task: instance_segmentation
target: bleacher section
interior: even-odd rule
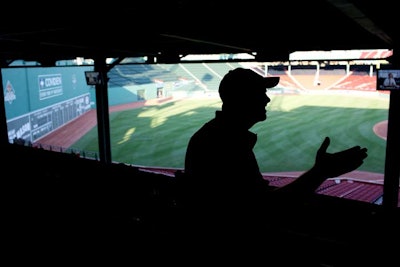
[[[171,82],[179,80],[179,77],[172,72],[166,70],[160,66],[155,64],[150,65],[142,64],[120,64],[111,69],[108,74],[109,82],[109,86],[119,86],[134,85],[149,84],[154,83],[159,81],[166,82]]]
[[[127,87],[158,83],[162,87],[166,87],[168,91],[165,95],[169,95],[173,90],[177,94],[194,97],[199,96],[215,95],[217,93],[219,84],[224,74],[230,70],[240,66],[240,63],[231,62],[233,63],[211,63],[195,64],[191,63],[171,64],[152,64],[148,65],[142,64],[120,64],[113,67],[108,73],[109,83],[109,87]]]
[[[340,81],[331,88],[331,89],[336,90],[353,90],[372,91],[376,91],[376,77],[374,76],[362,75],[356,75],[353,73],[351,74],[346,76]]]

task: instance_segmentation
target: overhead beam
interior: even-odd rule
[[[369,18],[358,8],[352,3],[347,0],[325,0],[337,8],[347,16],[357,23],[369,32],[373,34],[382,40],[386,43],[391,46],[393,45],[393,39],[384,31],[375,24],[373,20]]]

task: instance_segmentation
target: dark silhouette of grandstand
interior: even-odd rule
[[[38,249],[45,247],[50,259],[66,257],[71,260],[77,260],[81,254],[69,251],[85,251],[85,257],[95,257],[93,261],[99,260],[97,252],[125,257],[127,251],[137,259],[146,258],[148,253],[167,256],[161,262],[179,260],[181,256],[176,258],[178,251],[188,253],[201,250],[203,244],[179,243],[180,227],[183,218],[175,181],[181,170],[162,168],[133,167],[125,164],[105,165],[98,161],[87,159],[70,154],[31,148],[15,144],[3,151],[7,155],[10,168],[17,168],[21,162],[25,162],[24,168],[27,172],[19,170],[18,179],[5,178],[4,185],[8,190],[8,198],[6,227],[15,230],[6,234],[9,247],[17,247],[22,239],[29,248],[25,255],[32,259],[41,258],[36,248],[37,239],[44,243]],[[390,257],[381,259],[381,254],[392,248],[385,240],[399,240],[396,235],[398,213],[386,213],[381,205],[371,206],[378,194],[376,187],[372,184],[344,181],[327,180],[318,190],[321,194],[305,203],[298,203],[289,209],[277,206],[273,209],[267,210],[265,216],[270,217],[269,222],[265,227],[268,238],[265,243],[245,246],[255,251],[262,250],[274,251],[274,258],[297,254],[296,262],[317,263],[321,266],[348,266],[347,264],[385,263]],[[353,196],[356,200],[358,187],[368,187],[370,195],[363,195],[367,202],[341,198],[344,194]],[[266,176],[273,186],[282,186],[294,178],[288,177]],[[34,180],[28,173],[44,163],[47,168],[42,168],[41,175]],[[204,259],[208,259],[208,254],[203,254]],[[10,253],[18,253],[21,249],[15,252],[11,249]]]
[[[338,178],[326,180],[316,191],[317,194],[359,201],[365,202],[377,205],[382,205],[383,185],[384,184],[375,182],[361,181],[356,179],[342,178]],[[279,176],[274,175],[264,174],[264,179],[269,181],[271,186],[277,187],[281,187],[288,184],[293,181],[296,177],[290,176],[286,176],[283,174]],[[137,167],[142,171],[166,175],[174,178],[177,171],[183,171],[182,169],[172,168],[164,168],[147,166],[147,167],[141,166],[143,167]],[[399,201],[399,207],[400,205],[400,199]]]

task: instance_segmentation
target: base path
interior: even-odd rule
[[[376,135],[386,140],[387,136],[388,122],[387,120],[380,122],[374,125],[373,130]]]

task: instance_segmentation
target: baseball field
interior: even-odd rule
[[[299,94],[291,95],[269,94],[271,101],[267,107],[267,120],[256,124],[251,130],[258,134],[258,142],[255,148],[261,171],[265,172],[304,171],[312,166],[315,154],[325,136],[330,136],[331,144],[327,151],[332,153],[356,145],[367,147],[369,156],[359,170],[369,172],[384,173],[386,142],[385,137],[377,135],[373,127],[386,120],[388,116],[389,97],[385,96],[372,94],[342,94]],[[113,161],[143,166],[153,166],[169,168],[183,168],[185,151],[190,137],[201,125],[213,117],[215,112],[222,105],[218,97],[205,97],[203,98],[187,98],[117,111],[110,113],[110,128],[112,155]],[[97,127],[95,126],[71,146],[87,151],[98,151],[98,136]]]

